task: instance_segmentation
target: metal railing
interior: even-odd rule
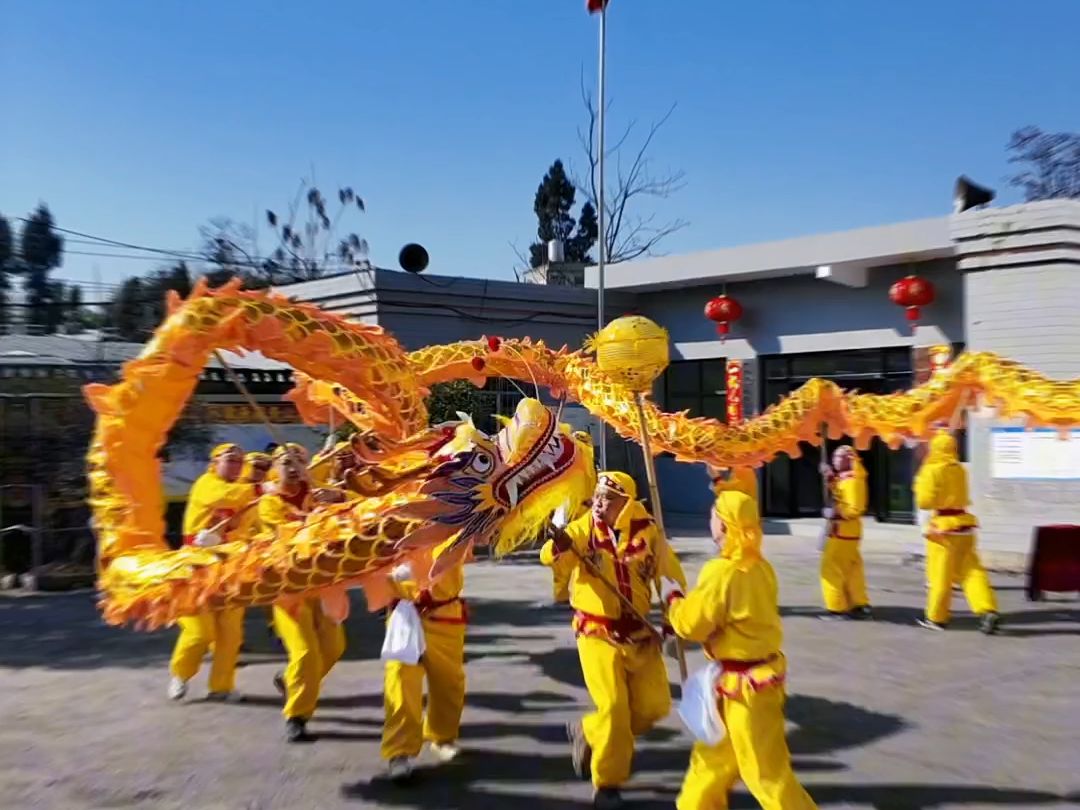
[[[57,503],[49,504],[45,485],[39,484],[0,484],[0,572],[22,576],[23,585],[35,586],[43,576],[77,578],[81,582],[92,575],[96,568],[97,543],[85,505],[78,502],[57,508]],[[5,508],[6,495],[12,491],[23,491],[30,510]],[[51,525],[50,517],[54,520],[65,512],[71,517],[77,517],[79,525],[70,525],[71,521],[63,521],[69,525]],[[23,519],[9,524],[8,520],[13,512],[20,514]]]

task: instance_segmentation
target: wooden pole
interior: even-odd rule
[[[827,477],[824,472],[824,467],[828,464],[827,439],[827,423],[822,422],[819,428],[821,440],[819,450],[819,472],[821,475],[822,481],[823,507],[829,507],[830,490]]]
[[[263,409],[254,398],[236,373],[224,358],[220,350],[215,350],[214,355],[243,397],[263,423],[273,441],[283,447],[286,443],[283,438],[279,435]]]
[[[825,469],[828,464],[827,439],[827,423],[822,421],[819,428],[821,438],[819,452],[819,471],[822,481],[823,511],[831,506],[831,493]],[[818,549],[823,551],[831,532],[832,521],[826,518]]]
[[[659,542],[656,552],[658,559],[656,578],[654,583],[659,597],[662,614],[666,621],[667,608],[663,601],[659,578],[660,562],[664,560],[670,552],[670,548],[663,520],[656,473],[648,436],[644,405],[644,394],[639,392],[635,395],[639,421],[640,443],[644,458],[653,516],[657,525]],[[681,682],[686,683],[688,673],[684,648],[681,640],[676,635],[676,656],[679,666]]]

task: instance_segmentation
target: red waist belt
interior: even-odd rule
[[[456,624],[468,624],[468,611],[466,601],[459,596],[444,600],[434,600],[428,591],[423,591],[414,602],[418,612],[422,618],[435,623]],[[459,602],[461,606],[461,617],[439,617],[430,615],[434,610]]]
[[[745,673],[756,667],[775,661],[778,655],[774,654],[766,658],[752,661],[747,661],[727,659],[719,659],[716,663],[720,664],[724,671],[740,674]]]
[[[629,640],[635,632],[647,630],[646,625],[636,617],[631,614],[625,614],[616,619],[591,614],[575,609],[575,619],[597,625],[608,631],[612,638],[618,641]]]
[[[963,509],[941,509],[936,511],[936,515],[944,517],[967,515],[967,511]]]

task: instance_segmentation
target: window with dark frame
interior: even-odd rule
[[[763,382],[760,406],[767,407],[774,405],[814,377],[834,380],[846,389],[882,394],[908,390],[912,385],[913,361],[911,347],[888,347],[876,349],[840,351],[761,357]],[[817,513],[820,508],[820,481],[816,468],[816,458],[806,446],[803,458],[791,459],[781,456],[768,465],[765,477],[764,501],[765,513],[780,517],[803,517]],[[877,519],[890,522],[909,523],[914,517],[910,489],[913,470],[910,450],[889,451],[881,442],[874,442],[864,455],[871,478],[870,508]]]
[[[668,367],[661,379],[657,394],[663,403],[664,410],[670,412],[687,411],[691,417],[709,417],[726,423],[726,357],[713,359],[673,361]]]

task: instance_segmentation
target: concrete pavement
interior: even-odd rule
[[[282,660],[264,631],[264,610],[249,610],[248,647],[238,684],[252,699],[237,707],[203,703],[205,672],[196,678],[187,703],[165,701],[166,667],[175,631],[147,635],[102,626],[88,594],[0,598],[0,808],[162,808],[252,810],[268,808],[587,808],[590,790],[570,773],[562,727],[587,704],[565,609],[549,607],[550,579],[531,554],[496,563],[481,562],[469,567],[466,585],[474,618],[468,641],[469,693],[463,728],[464,756],[452,766],[437,766],[426,760],[418,782],[407,790],[378,779],[381,714],[380,624],[358,604],[349,622],[350,650],[327,681],[324,700],[310,728],[321,737],[312,745],[288,746],[281,739],[280,704],[270,680]],[[868,553],[868,574],[878,619],[872,623],[820,622],[816,550],[808,538],[768,536],[766,550],[779,572],[790,670],[789,739],[797,772],[820,805],[829,808],[1066,808],[1080,803],[1080,608],[1073,595],[1060,602],[1025,603],[1019,577],[994,576],[1007,624],[1002,637],[985,638],[962,610],[947,634],[921,630],[912,625],[924,594],[921,570],[897,565],[893,556]],[[674,714],[639,745],[635,777],[625,796],[640,808],[672,807],[690,745]],[[692,577],[709,551],[705,538],[681,536],[673,541]],[[732,807],[757,806],[741,789]]]

